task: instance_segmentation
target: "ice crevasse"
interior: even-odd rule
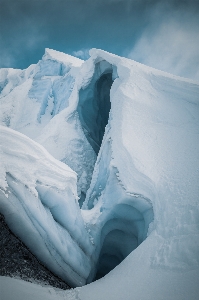
[[[101,50],[92,49],[88,60],[84,62],[59,52],[48,49],[40,62],[24,71],[3,69],[0,74],[2,91],[0,120],[1,126],[1,173],[0,210],[10,228],[49,269],[73,286],[84,286],[77,291],[80,299],[110,299],[198,299],[199,260],[199,86],[196,82],[168,74],[145,66],[131,60],[116,56]]]

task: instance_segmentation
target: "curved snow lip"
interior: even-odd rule
[[[46,185],[55,186],[60,190],[64,190],[68,182],[68,184],[72,190],[75,197],[77,197],[75,183],[76,185],[76,173],[70,168],[66,165],[60,162],[50,155],[45,148],[26,136],[18,132],[8,128],[0,126],[1,154],[1,169],[0,186],[5,190],[7,186],[6,179],[6,173],[9,173],[28,188],[36,197],[38,195],[36,189],[35,189],[37,181],[41,182]],[[21,168],[16,168],[18,164]],[[48,172],[50,168],[53,172]],[[14,143],[14,147],[12,146]]]

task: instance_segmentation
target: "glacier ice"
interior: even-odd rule
[[[1,208],[11,229],[22,239],[38,258],[54,272],[73,286],[81,286],[97,279],[102,278],[77,290],[80,300],[99,299],[133,299],[197,299],[199,293],[197,279],[199,275],[199,142],[199,87],[198,83],[156,70],[127,59],[96,49],[90,51],[91,57],[85,62],[47,48],[45,55],[39,63],[26,71],[14,70],[2,70],[0,74],[2,91],[0,120],[1,126],[1,146],[2,164],[0,177],[1,189]],[[20,77],[23,71],[23,81]]]

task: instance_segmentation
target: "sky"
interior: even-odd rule
[[[26,68],[31,64],[37,63],[42,57],[46,48],[57,50],[85,59],[89,57],[89,48],[99,48],[118,55],[133,59],[145,64],[170,73],[194,79],[199,81],[199,0],[0,0],[0,67]]]

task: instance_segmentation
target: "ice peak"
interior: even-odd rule
[[[76,67],[80,67],[84,61],[80,59],[70,55],[66,54],[62,52],[47,48],[45,50],[45,55],[44,53],[43,59],[47,60],[48,59],[56,60],[57,61],[66,64],[71,64],[71,65]]]

